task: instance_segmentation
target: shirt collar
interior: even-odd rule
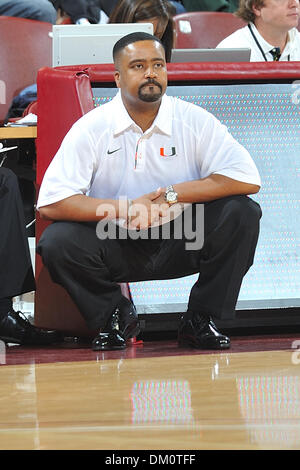
[[[159,129],[161,132],[171,136],[172,132],[172,114],[173,114],[171,98],[169,96],[165,95],[162,98],[161,105],[158,113],[150,129],[155,127]]]
[[[296,28],[292,28],[294,29],[289,30],[288,35],[288,40],[285,47],[283,52],[285,53],[285,54],[290,52],[295,46],[296,35],[298,34],[298,30]]]
[[[262,49],[265,54],[271,51],[274,47],[275,46],[271,44],[266,41],[261,35],[254,24],[255,23],[250,23],[252,30],[258,41]],[[288,40],[284,49],[284,50],[281,55],[285,55],[290,52],[292,43],[296,33],[295,28],[294,28],[289,31],[288,32]]]
[[[121,92],[119,89],[118,92],[114,98],[113,101],[115,105],[114,120],[114,135],[119,134],[123,132],[128,128],[134,124],[133,120],[130,117],[123,103],[121,96]]]
[[[156,128],[167,135],[171,135],[172,131],[172,104],[169,96],[164,95],[162,98],[161,104],[157,115],[153,123],[150,128],[145,132],[148,133]],[[137,127],[136,123],[132,120],[127,111],[122,100],[120,89],[114,99],[114,102],[116,106],[115,116],[116,116],[115,120],[114,135],[119,134],[123,132],[130,127]]]

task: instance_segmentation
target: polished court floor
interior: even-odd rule
[[[232,338],[232,348],[224,353],[179,349],[175,340],[146,342],[130,345],[125,351],[98,353],[91,351],[87,345],[61,348],[23,348],[14,345],[0,351],[0,449],[72,450],[76,449],[157,450],[215,450],[300,449],[300,350],[294,349],[300,346],[300,335],[286,334],[238,337]]]

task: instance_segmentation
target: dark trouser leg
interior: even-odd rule
[[[42,257],[54,282],[61,284],[69,293],[81,312],[90,328],[99,328],[104,327],[109,317],[122,298],[118,283],[157,279],[164,279],[180,277],[203,270],[199,280],[192,289],[188,308],[198,310],[203,307],[207,312],[221,316],[233,315],[235,304],[243,276],[252,262],[258,234],[259,206],[244,195],[211,202],[205,205],[205,242],[203,248],[195,251],[186,250],[186,239],[143,240],[121,239],[100,240],[97,236],[95,224],[84,224],[69,222],[57,222],[48,227],[41,238],[37,251]]]
[[[29,249],[26,231],[23,204],[21,197],[17,178],[11,170],[0,167],[0,246],[1,265],[0,274],[0,337],[1,341],[27,345],[42,345],[51,344],[62,340],[62,336],[54,331],[43,330],[36,328],[19,312],[13,312],[11,302],[12,297],[31,291],[35,290],[35,283]]]
[[[258,204],[246,196],[235,196],[213,201],[205,205],[205,241],[201,253],[199,269],[200,273],[198,280],[193,287],[190,294],[188,309],[192,311],[199,311],[224,319],[233,317],[242,281],[244,276],[252,264],[259,234],[259,222],[261,215],[261,210]]]
[[[96,224],[89,224],[73,222],[55,222],[46,228],[37,246],[37,253],[41,255],[44,264],[47,268],[53,281],[63,286],[68,292],[83,316],[89,328],[95,329],[104,327],[111,314],[122,299],[122,295],[119,283],[131,280],[146,280],[150,276],[147,267],[151,261],[150,256],[153,250],[149,249],[150,255],[144,249],[144,240],[100,240],[96,233]]]
[[[46,228],[37,246],[37,253],[41,255],[43,262],[47,268],[53,281],[63,286],[68,292],[83,316],[89,328],[94,329],[104,327],[109,315],[116,307],[122,297],[120,286],[113,280],[108,269],[105,264],[106,248],[96,236],[96,224],[88,224],[73,222],[55,222]]]
[[[35,284],[26,232],[23,205],[20,194],[17,178],[11,170],[0,167],[0,174],[0,251],[1,259],[0,282],[0,298],[8,297],[12,297],[35,290]]]

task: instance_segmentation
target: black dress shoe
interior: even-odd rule
[[[16,312],[12,309],[0,322],[0,339],[6,343],[13,343],[23,345],[48,345],[60,342],[63,340],[63,333],[53,330],[47,330],[38,328],[31,324],[22,312]]]
[[[140,333],[140,323],[138,319],[138,315],[135,306],[127,298],[123,297],[120,303],[117,308],[117,312],[119,316],[119,330],[122,336],[126,340],[132,338],[136,336]]]
[[[180,321],[178,333],[178,344],[181,346],[188,346],[200,349],[226,349],[230,347],[230,339],[226,336],[221,334],[218,330],[211,317],[203,315],[187,312],[187,314],[182,316]]]
[[[109,332],[100,332],[94,339],[92,343],[92,348],[94,351],[115,350],[121,350],[126,348],[126,341],[120,335],[116,330]]]
[[[119,313],[117,308],[111,316],[105,327],[99,333],[92,342],[92,349],[96,351],[103,350],[120,350],[126,348],[126,341],[122,334],[119,330]]]
[[[109,319],[105,326],[94,339],[92,343],[92,349],[97,351],[100,350],[118,350],[126,348],[126,340],[127,340],[138,335],[140,331],[140,325],[135,307],[127,298],[123,297],[121,301]]]

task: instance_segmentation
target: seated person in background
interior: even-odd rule
[[[54,24],[56,23],[57,13],[54,7],[49,0],[0,0],[0,15],[4,16],[19,17],[41,21],[48,22]]]
[[[207,349],[224,349],[230,347],[230,339],[219,332],[212,317],[228,319],[233,317],[243,277],[252,264],[258,237],[261,212],[259,205],[246,195],[259,192],[260,179],[257,169],[247,150],[238,143],[215,117],[197,105],[165,95],[168,80],[164,48],[158,37],[137,31],[116,41],[113,51],[116,84],[120,91],[111,101],[87,113],[73,125],[44,175],[37,204],[41,217],[56,221],[49,225],[43,233],[37,248],[53,280],[67,290],[90,328],[99,332],[92,342],[93,350],[125,349],[126,340],[140,331],[134,306],[122,294],[119,283],[126,282],[179,278],[194,273],[201,273],[191,290],[188,307],[180,322],[178,336],[178,344]],[[190,238],[188,227],[192,227],[196,240],[192,247],[187,243]]]
[[[239,0],[183,0],[182,2],[186,10],[191,12],[196,11],[214,11],[229,12],[233,12],[237,10],[238,6]]]
[[[63,335],[55,331],[51,331],[37,328],[31,324],[21,312],[17,312],[13,310],[12,298],[21,294],[35,290],[35,285],[25,226],[25,221],[22,201],[19,189],[17,177],[10,169],[1,167],[0,170],[0,211],[1,215],[0,234],[0,256],[1,260],[0,267],[0,340],[9,343],[14,343],[24,345],[47,345],[62,341]]]
[[[300,61],[300,33],[297,29],[299,18],[299,0],[240,0],[240,5],[238,11],[234,14],[249,24],[248,25],[236,31],[219,43],[217,48],[251,48],[251,53],[250,61],[254,62],[267,61]]]
[[[176,14],[178,14],[185,13],[186,11],[186,10],[182,2],[183,1],[176,1],[170,0],[170,3],[174,6],[176,10]]]
[[[173,17],[175,13],[175,8],[166,0],[119,0],[111,14],[109,19],[109,23],[131,23],[148,22],[153,24],[153,29],[154,35],[160,39],[165,48],[167,62],[170,62],[172,49],[174,44],[174,26]]]
[[[98,0],[98,2],[101,8],[106,14],[109,17],[114,9],[118,3],[118,0]],[[186,10],[182,3],[182,1],[176,1],[170,0],[169,3],[171,3],[175,8],[175,14],[179,14],[185,12]]]
[[[49,0],[55,8],[59,13],[57,24],[59,23],[67,17],[70,18],[71,22],[75,24],[91,24],[106,23],[108,19],[107,15],[102,11],[98,0]]]

